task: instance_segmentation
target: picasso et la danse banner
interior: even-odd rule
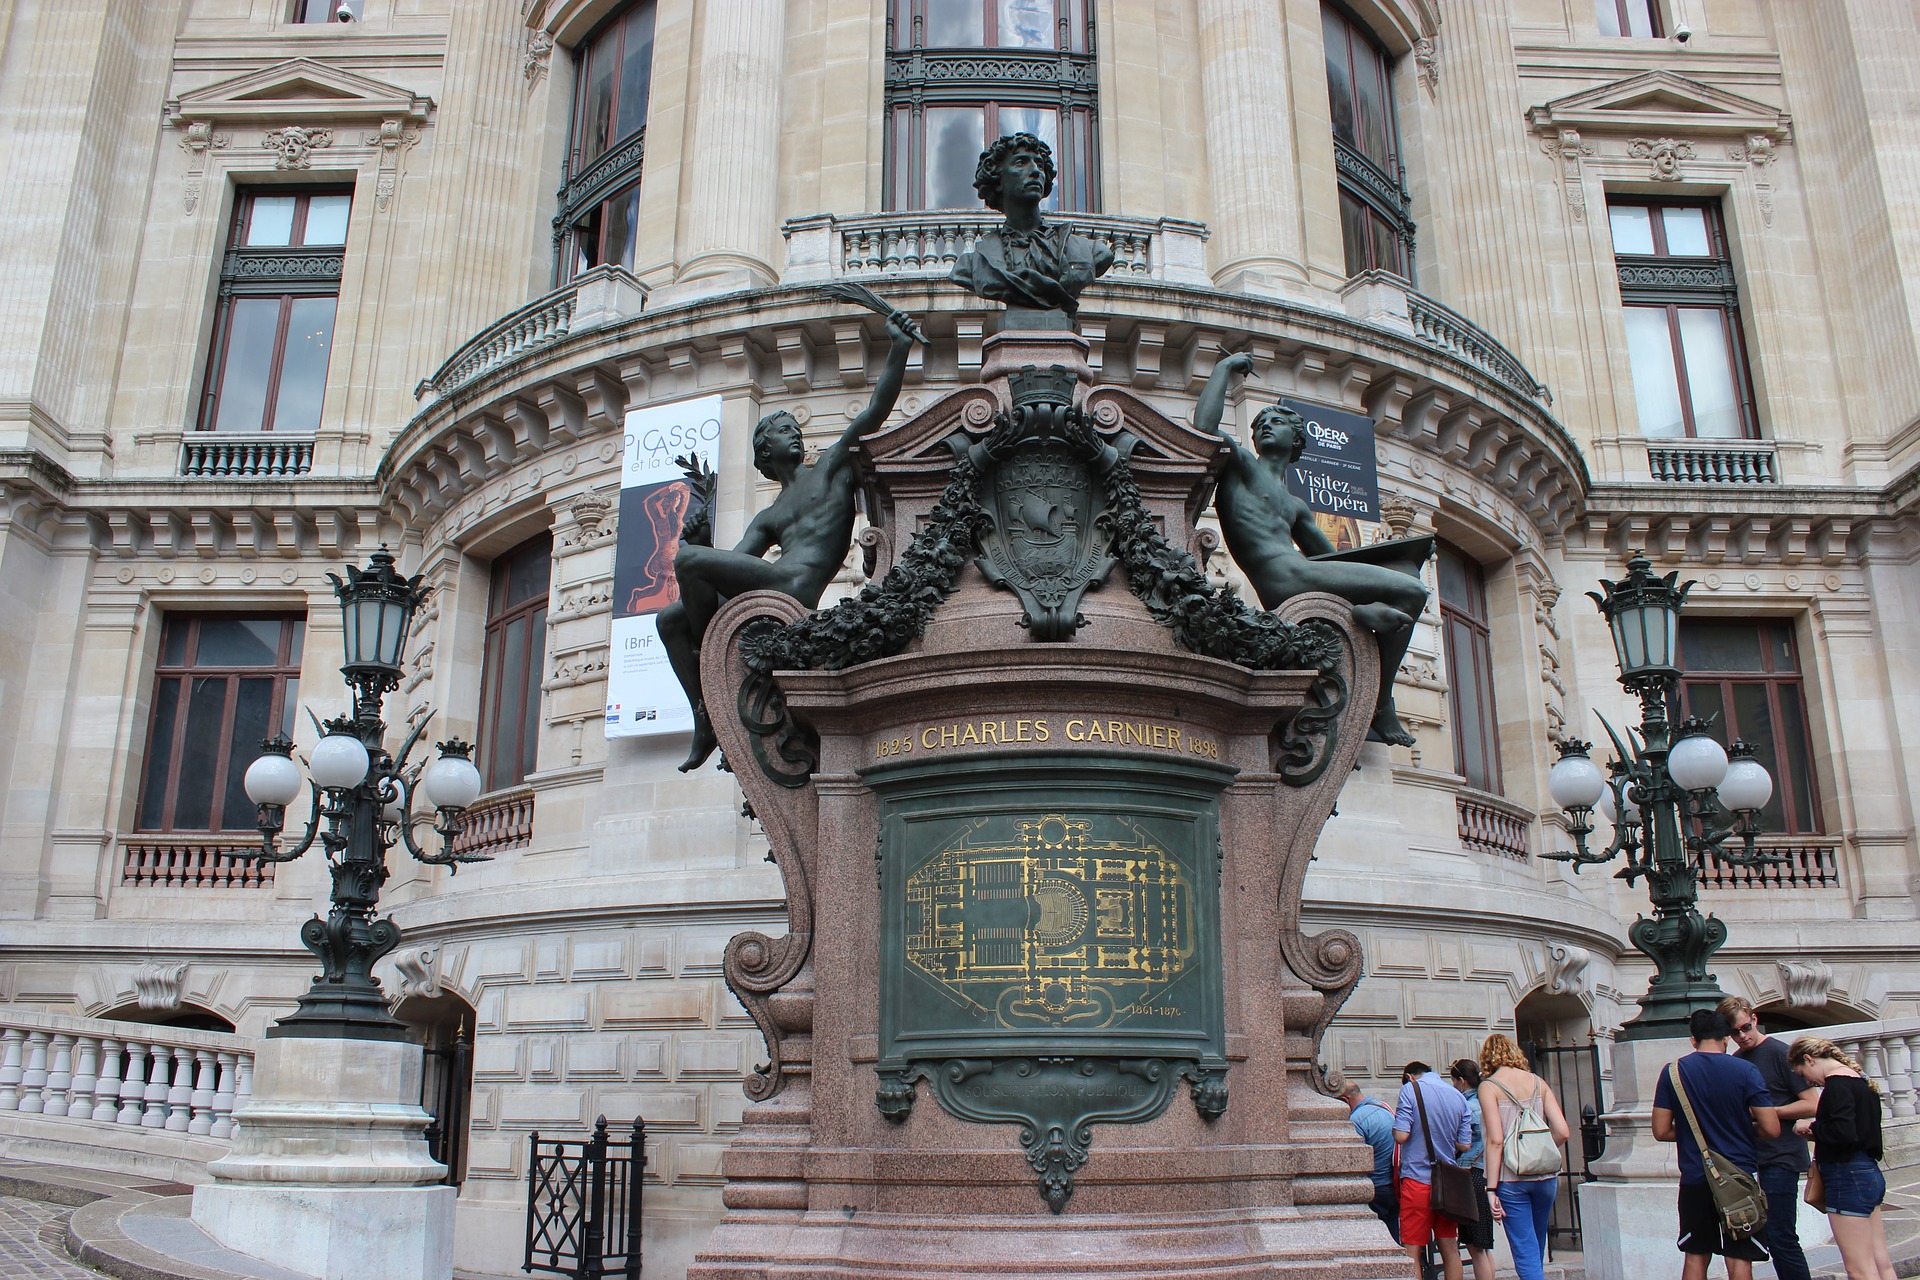
[[[695,496],[675,458],[695,456],[709,469],[717,469],[722,399],[716,395],[634,409],[627,413],[615,568],[605,728],[607,738],[691,732],[691,710],[660,643],[656,622],[659,612],[679,599],[673,568],[682,526]]]

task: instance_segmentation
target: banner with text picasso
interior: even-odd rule
[[[1287,472],[1288,489],[1314,512],[1316,521],[1340,550],[1361,544],[1357,522],[1380,522],[1378,478],[1374,424],[1369,417],[1303,400],[1283,399],[1279,403],[1301,415],[1306,424],[1306,441],[1301,457]]]
[[[659,612],[679,599],[674,567],[681,530],[695,496],[675,458],[696,456],[710,469],[717,468],[722,398],[710,396],[635,409],[626,415],[604,731],[608,738],[692,731],[691,710],[660,643],[656,622]]]

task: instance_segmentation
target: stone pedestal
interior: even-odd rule
[[[1212,656],[1175,637],[1160,596],[1134,594],[1156,572],[1124,548],[1125,537],[1155,541],[1155,565],[1188,565],[1206,542],[1193,526],[1221,447],[1117,387],[1090,389],[1084,341],[1069,331],[1013,331],[992,340],[983,385],[964,389],[866,442],[872,575],[914,584],[861,612],[859,601],[796,632],[832,652],[789,670],[779,628],[809,616],[793,599],[762,591],[738,597],[713,620],[701,652],[714,728],[785,877],[789,933],[738,935],[727,950],[726,979],[766,1036],[770,1061],[747,1081],[752,1104],[725,1159],[727,1214],[688,1274],[694,1280],[993,1274],[1029,1277],[1407,1277],[1412,1267],[1368,1211],[1370,1151],[1356,1139],[1345,1106],[1315,1090],[1318,1037],[1363,971],[1357,938],[1300,930],[1300,886],[1321,828],[1360,750],[1378,681],[1378,649],[1332,596],[1293,599],[1279,618],[1327,641],[1320,671]],[[899,612],[938,599],[916,636],[886,636]],[[942,542],[977,517],[981,542]],[[1037,552],[1058,576],[1021,578]],[[1207,596],[1217,618],[1239,607]]]
[[[428,1155],[423,1133],[430,1117],[418,1104],[424,1067],[421,1046],[403,1043],[286,1037],[266,1039],[256,1059],[255,1090],[251,1103],[234,1114],[237,1127],[230,1154],[208,1164],[215,1183],[195,1188],[191,1217],[204,1231],[228,1247],[325,1280],[450,1280],[455,1189],[438,1184],[446,1169]]]

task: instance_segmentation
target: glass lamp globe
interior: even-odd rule
[[[1703,733],[1696,733],[1680,738],[1670,750],[1667,761],[1668,769],[1675,782],[1686,791],[1697,791],[1718,787],[1726,775],[1729,765],[1727,753],[1713,738]]]
[[[347,789],[355,786],[365,779],[371,761],[366,748],[358,738],[348,733],[331,732],[320,740],[311,754],[309,768],[314,781],[322,787],[332,789]]]
[[[1599,810],[1611,822],[1618,822],[1619,820],[1612,789],[1608,787],[1603,790],[1598,803]],[[1626,822],[1631,825],[1641,823],[1641,810],[1639,805],[1629,798],[1626,805]]]
[[[269,750],[253,761],[246,770],[243,783],[247,796],[257,805],[287,806],[298,796],[302,782],[299,768],[285,752]]]
[[[1773,791],[1773,783],[1768,771],[1750,754],[1750,750],[1745,754],[1736,751],[1719,786],[1720,801],[1731,811],[1758,810],[1764,807],[1770,799]]]
[[[482,780],[478,770],[467,756],[465,745],[441,744],[442,754],[424,772],[421,779],[421,787],[428,802],[438,809],[461,810],[469,807],[482,791]]]
[[[1605,783],[1601,771],[1586,754],[1584,750],[1566,752],[1551,768],[1548,781],[1551,798],[1561,809],[1592,808],[1605,792]]]

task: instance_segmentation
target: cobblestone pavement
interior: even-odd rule
[[[0,1196],[0,1280],[100,1280],[101,1273],[80,1265],[65,1253],[60,1241],[66,1219],[73,1209],[19,1198]]]

